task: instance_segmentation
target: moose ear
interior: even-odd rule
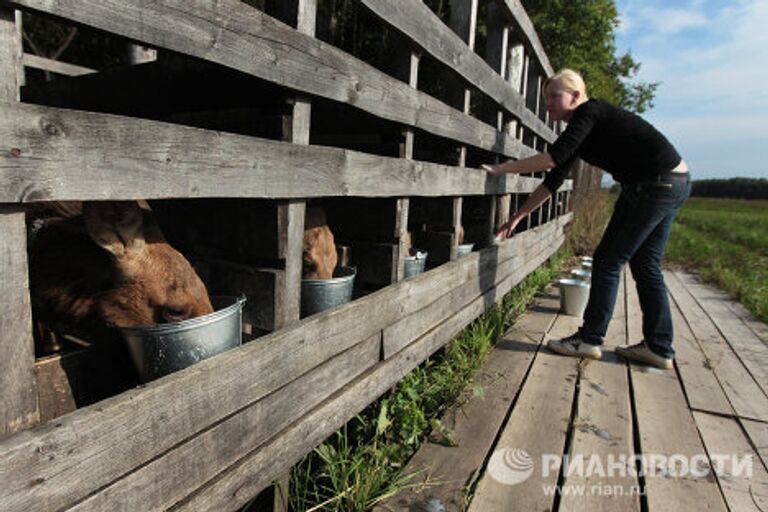
[[[103,202],[83,202],[83,213],[88,234],[95,243],[119,258],[137,255],[145,249],[144,218],[143,211],[135,201],[107,201]]]

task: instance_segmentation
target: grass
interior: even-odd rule
[[[524,311],[536,293],[547,285],[558,273],[568,254],[562,250],[546,264],[535,271],[504,298],[501,305],[494,307],[471,324],[442,350],[415,369],[381,399],[370,406],[306,457],[292,472],[289,497],[291,509],[298,511],[336,511],[359,512],[369,510],[381,501],[403,489],[415,486],[415,475],[403,473],[403,469],[420,444],[430,432],[447,444],[453,443],[452,432],[439,422],[440,415],[457,400],[466,388],[482,396],[482,388],[472,387],[473,375],[515,318]]]
[[[674,225],[666,253],[666,261],[679,265],[690,271],[695,271],[707,281],[725,290],[738,300],[761,320],[768,322],[768,201],[690,198],[681,210]]]

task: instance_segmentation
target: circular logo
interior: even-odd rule
[[[507,485],[515,485],[525,481],[532,475],[534,468],[533,460],[528,453],[520,449],[506,448],[502,448],[495,451],[491,457],[488,466],[488,471],[491,477],[498,482]]]

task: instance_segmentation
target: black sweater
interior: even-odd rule
[[[635,183],[652,179],[675,168],[681,161],[680,155],[667,139],[649,123],[637,115],[601,100],[590,99],[576,109],[566,129],[551,146],[548,152],[557,165],[545,175],[544,184],[553,194],[560,186],[566,177],[573,160],[577,157],[608,172],[620,183]]]

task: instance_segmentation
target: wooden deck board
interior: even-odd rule
[[[725,415],[736,415],[727,398],[720,384],[714,371],[714,366],[703,352],[679,308],[675,305],[673,296],[670,300],[675,334],[673,347],[676,353],[676,364],[690,408]],[[674,278],[667,275],[665,280],[670,281]]]
[[[681,385],[675,372],[658,370],[632,364],[630,373],[641,452],[645,458],[679,455],[689,460],[696,455],[706,454],[692,414],[688,407]],[[645,475],[646,500],[650,511],[679,510],[727,510],[716,482],[705,478],[697,478],[689,475],[679,476],[671,475],[661,467]],[[628,277],[626,297],[629,339],[638,339],[641,316],[635,285]]]
[[[518,392],[535,357],[544,334],[557,316],[558,302],[556,295],[536,298],[533,308],[525,313],[493,350],[477,377],[475,385],[483,388],[483,397],[471,397],[468,402],[450,409],[440,421],[453,432],[454,446],[428,441],[423,444],[404,470],[404,474],[418,473],[416,480],[428,482],[428,486],[402,492],[376,507],[373,512],[421,510],[431,502],[443,504],[447,510],[461,510],[464,505],[466,485],[476,476],[495,440],[496,436],[506,417],[508,409]],[[531,326],[543,330],[539,332],[531,331]]]
[[[674,273],[668,273],[667,286],[677,306],[689,325],[692,332],[708,361],[708,365],[712,367],[732,407],[739,417],[764,421],[768,421],[768,399],[754,380],[748,373],[737,356],[726,342],[713,322]]]
[[[702,283],[698,278],[689,274],[681,273],[676,273],[677,277],[686,287],[694,298],[711,319],[727,342],[732,348],[764,394],[768,395],[768,348],[748,326],[728,308],[728,303],[732,302],[725,293]]]
[[[535,359],[528,377],[516,404],[496,446],[496,450],[490,460],[489,465],[502,458],[508,459],[515,450],[523,450],[531,460],[532,471],[527,479],[515,485],[500,482],[493,477],[491,471],[486,471],[480,480],[468,510],[474,512],[521,510],[549,510],[554,504],[554,488],[558,481],[559,464],[545,472],[540,466],[544,454],[562,454],[571,418],[575,382],[577,377],[579,360],[556,355],[543,349]],[[550,332],[551,336],[566,336],[580,325],[581,319],[560,315]],[[509,476],[502,466],[501,472],[492,472],[498,476]],[[525,457],[521,452],[517,452],[519,457]]]
[[[484,423],[489,414],[498,433],[498,443],[483,442],[477,454],[436,445],[436,450],[417,454],[414,461],[450,472],[449,464],[432,459],[440,451],[451,454],[454,460],[471,460],[472,471],[465,469],[453,484],[453,498],[445,498],[438,488],[425,488],[419,501],[390,501],[378,511],[430,510],[429,505],[443,504],[446,510],[464,510],[466,487],[476,477],[477,485],[467,510],[474,512],[541,510],[575,511],[646,510],[653,512],[671,510],[768,510],[768,422],[753,419],[761,409],[762,392],[741,362],[743,344],[729,344],[719,329],[737,321],[751,329],[751,349],[755,352],[762,326],[749,326],[746,315],[716,291],[706,291],[721,315],[730,310],[731,319],[716,322],[702,306],[677,275],[666,273],[675,330],[676,371],[663,371],[632,364],[628,367],[613,351],[614,346],[642,340],[642,318],[634,281],[628,272],[623,275],[614,314],[606,337],[602,360],[586,362],[559,356],[542,347],[535,355],[517,352],[492,357],[491,363],[502,362],[528,371],[526,378],[505,376],[518,395],[457,418],[470,423]],[[536,346],[545,330],[547,339],[569,335],[582,323],[580,318],[559,315],[554,323],[557,293],[539,299],[507,335],[515,344]],[[604,474],[577,470],[563,476],[559,498],[554,497],[563,459],[549,462],[548,472],[542,466],[544,454],[568,455],[573,465],[580,455],[585,469],[594,457],[604,466],[624,454],[631,463],[637,447],[648,472],[639,479],[632,469]],[[670,457],[714,467],[718,454],[754,457],[752,477],[699,475],[692,470],[677,475],[678,466],[668,466]],[[512,449],[524,450],[534,466],[530,476],[518,484],[503,483],[498,480],[498,453],[510,455]],[[497,415],[511,406],[507,423],[501,427]],[[479,428],[462,425],[462,436]],[[473,473],[485,460],[489,462],[482,472]],[[434,470],[431,476],[439,481],[442,474]]]
[[[760,457],[765,468],[768,469],[768,423],[759,422],[751,420],[745,420],[740,420],[743,427],[757,452]]]
[[[575,422],[570,456],[573,462],[580,458],[585,461],[584,467],[588,467],[587,461],[596,456],[603,464],[610,459],[619,460],[622,456],[631,461],[634,454],[632,416],[626,364],[609,348],[626,343],[626,318],[623,300],[618,300],[605,339],[607,350],[603,350],[603,360],[582,363],[578,402],[578,416]],[[577,489],[584,486],[585,494],[563,493],[559,511],[640,511],[640,489],[637,477],[629,471],[602,474],[587,471],[566,478],[563,485]],[[625,288],[621,283],[618,297],[623,298]]]
[[[694,411],[694,416],[710,457],[717,457],[712,461],[724,460],[721,466],[713,465],[723,494],[730,510],[741,512],[763,512],[768,509],[768,473],[735,419]],[[751,462],[747,460],[745,466],[741,465],[745,457],[751,458]],[[752,467],[749,472],[747,467]]]

